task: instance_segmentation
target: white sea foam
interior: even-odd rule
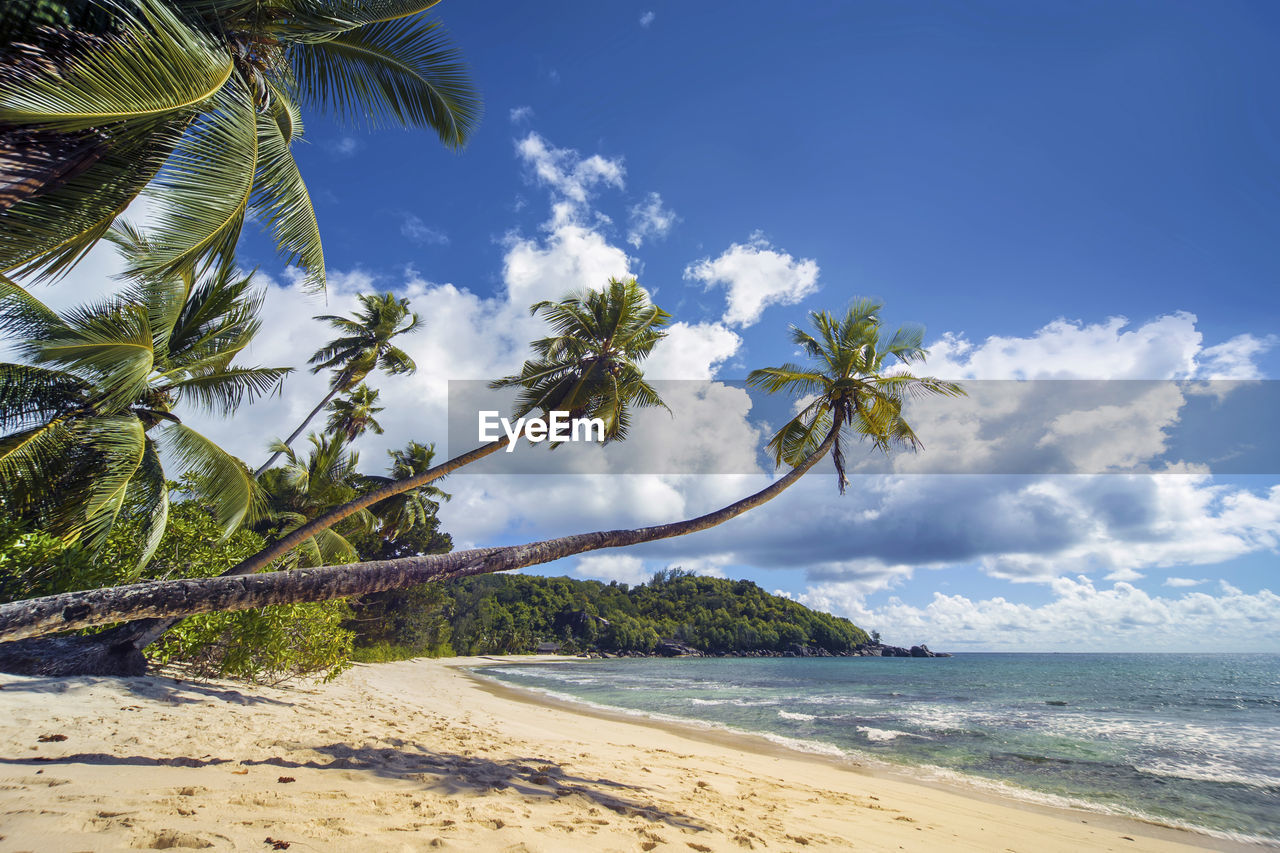
[[[778,710],[778,716],[784,719],[799,721],[811,721],[818,718],[814,715],[794,712],[790,712],[783,710]]]
[[[901,737],[911,737],[925,739],[929,739],[927,737],[903,731],[890,729],[883,729],[867,726],[857,726],[855,730],[861,733],[870,741],[877,742],[884,742],[894,740]]]

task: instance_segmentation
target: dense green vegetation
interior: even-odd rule
[[[636,585],[510,574],[488,575],[371,596],[353,608],[358,659],[375,660],[418,655],[519,653],[533,651],[541,642],[557,642],[564,651],[652,654],[662,641],[672,640],[709,654],[782,653],[802,645],[840,655],[869,640],[867,633],[847,620],[809,609],[796,602],[768,593],[750,581],[711,578],[673,569],[657,573],[648,583]]]

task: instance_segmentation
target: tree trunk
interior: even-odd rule
[[[528,567],[595,550],[628,546],[684,535],[717,526],[774,498],[799,479],[832,448],[839,428],[830,431],[821,446],[797,467],[761,491],[718,510],[693,519],[644,528],[585,533],[532,543],[330,567],[211,578],[158,581],[52,596],[0,605],[0,641],[22,640],[68,630],[140,618],[171,619],[204,612],[245,610],[261,606],[336,599],[413,586],[427,582]],[[0,655],[0,669],[8,664]]]
[[[335,381],[329,392],[321,401],[306,417],[290,436],[284,442],[286,447],[291,446],[311,421],[341,390],[341,383]],[[282,450],[274,453],[260,468],[255,471],[253,476],[256,479],[269,469],[282,454]]]

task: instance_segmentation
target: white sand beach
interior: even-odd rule
[[[176,680],[169,677],[45,679],[0,675],[0,851],[72,851],[130,849],[334,850],[687,851],[798,850],[921,851],[1165,851],[1225,848],[1222,842],[1185,832],[1100,815],[1038,807],[925,784],[775,747],[767,741],[586,713],[480,682],[455,667],[484,660],[453,659],[358,666],[330,684],[275,688]]]

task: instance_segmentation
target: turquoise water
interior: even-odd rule
[[[479,669],[481,675],[574,700],[661,717],[672,717],[760,734],[803,749],[917,767],[917,772],[999,787],[1018,796],[1139,816],[1173,825],[1194,827],[1222,837],[1280,843],[1280,655],[971,654],[944,659],[825,658],[815,659],[631,659],[586,661],[564,665],[508,665]]]

